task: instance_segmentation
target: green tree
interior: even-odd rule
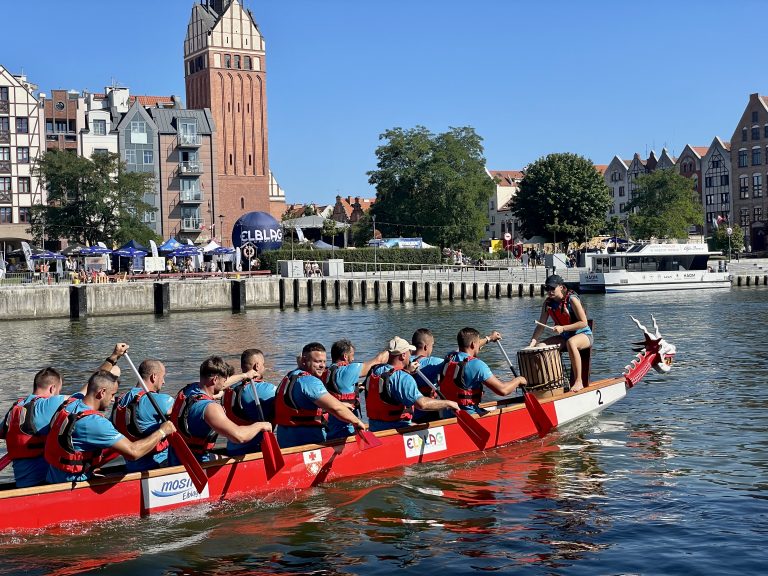
[[[604,226],[606,214],[611,204],[610,191],[603,178],[590,160],[572,153],[555,153],[541,158],[526,168],[512,210],[520,221],[523,233],[528,237],[542,235],[556,241],[566,241],[589,238]]]
[[[332,244],[335,248],[335,238],[338,234],[342,233],[342,229],[335,220],[331,219],[324,220],[321,234],[326,237],[330,237],[332,241]]]
[[[132,239],[145,244],[151,239],[159,239],[155,233],[143,223],[144,214],[156,211],[154,207],[144,201],[144,195],[154,191],[154,175],[148,173],[128,172],[116,153],[96,153],[91,160],[65,151],[52,150],[44,153],[34,166],[34,172],[41,180],[47,191],[47,204],[33,206],[31,212],[31,224],[28,230],[38,243],[44,238],[65,238],[71,241],[92,245],[101,240],[107,245],[124,243]]]
[[[458,245],[462,242],[477,244],[482,237],[487,223],[487,203],[494,189],[494,182],[486,175],[481,137],[470,127],[452,128],[446,133],[434,134],[421,126],[411,129],[393,128],[379,136],[385,143],[377,148],[378,168],[368,173],[369,181],[377,190],[376,202],[370,210],[376,218],[376,225],[384,236],[421,236],[426,242],[444,247]]]
[[[729,247],[729,238],[727,232],[728,224],[721,224],[714,232],[712,236],[712,244],[715,250],[720,250],[727,255]],[[737,225],[733,225],[730,240],[730,248],[732,252],[742,252],[744,248],[744,233],[742,228]]]
[[[703,224],[703,209],[693,188],[691,179],[682,176],[670,169],[663,169],[637,177],[637,187],[634,198],[627,204],[626,209],[629,213],[629,226],[634,238],[648,239],[652,237],[663,238],[687,238],[690,226]]]

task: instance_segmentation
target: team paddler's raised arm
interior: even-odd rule
[[[478,353],[487,343],[499,341],[503,338],[502,337],[501,333],[496,330],[492,330],[490,334],[480,339],[479,342]]]
[[[129,344],[120,342],[114,345],[115,346],[113,351],[97,369],[97,371],[101,370],[116,373],[112,370],[117,364],[119,359],[129,350]],[[120,376],[119,372],[115,375]]]

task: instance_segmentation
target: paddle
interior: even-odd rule
[[[357,438],[356,438],[358,446],[360,450],[365,450],[377,447],[382,445],[382,443],[372,432],[358,428],[356,431]]]
[[[168,436],[168,440],[176,455],[182,463],[190,478],[197,489],[198,493],[202,493],[207,484],[208,480],[207,474],[200,464],[183,438],[178,432],[175,432]],[[161,409],[147,387],[134,364],[126,352],[124,356],[145,392],[156,412],[163,422],[168,421],[166,414]]]
[[[480,449],[484,448],[490,437],[490,432],[484,428],[481,424],[466,411],[461,409],[453,411],[460,426]],[[446,400],[444,394],[419,370],[414,371],[441,399]]]
[[[534,394],[524,389],[523,392],[525,405],[536,427],[539,436],[543,437],[547,435],[553,427],[553,424]],[[496,341],[510,368],[514,376],[519,377],[510,359],[500,341]]]
[[[262,436],[261,449],[265,462],[268,477],[271,478],[278,471],[283,468],[285,464],[281,449],[273,431],[263,431]],[[255,382],[252,379],[250,382],[261,422],[266,422]]]
[[[9,453],[5,453],[1,458],[0,456],[0,472],[12,462],[12,458],[10,457]]]

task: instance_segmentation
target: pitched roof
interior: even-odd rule
[[[604,175],[608,168],[608,165],[599,164],[595,164],[597,165],[594,165],[596,170],[602,175]]]
[[[523,179],[524,175],[522,171],[508,170],[489,170],[490,175],[499,180],[498,186],[511,186],[516,185],[519,181]]]
[[[165,107],[174,106],[176,101],[175,101],[173,96],[163,96],[141,95],[131,95],[129,98],[129,105],[132,105],[137,99],[142,106],[150,106]],[[94,93],[92,96],[96,99],[106,99],[106,93]]]
[[[703,146],[692,146],[691,148],[701,157],[705,155],[709,149],[709,147]]]
[[[211,134],[213,131],[205,110],[177,109],[149,108],[148,112],[156,123],[160,133],[167,134],[177,134],[178,119],[193,119],[196,121],[198,134]]]

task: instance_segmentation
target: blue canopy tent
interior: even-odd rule
[[[136,270],[142,270],[144,267],[144,263],[143,259],[148,253],[144,247],[132,240],[122,247],[114,251],[113,250],[113,255],[120,257],[120,259],[128,259],[127,268],[129,272]],[[123,270],[122,262],[118,260],[117,270]]]
[[[81,249],[80,254],[82,256],[96,256],[108,254],[112,253],[111,249],[95,245]]]
[[[158,252],[171,252],[183,245],[174,238],[170,238],[161,244],[158,248]]]
[[[59,253],[55,253],[47,250],[34,250],[30,258],[32,260],[65,260],[67,257]]]

